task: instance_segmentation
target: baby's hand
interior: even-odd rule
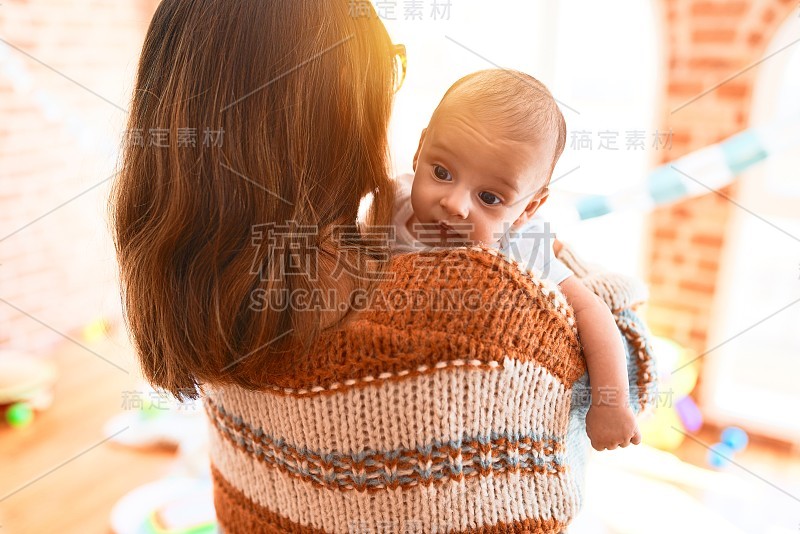
[[[588,412],[586,418],[586,431],[592,446],[596,450],[601,451],[605,449],[612,450],[618,446],[625,447],[631,443],[637,446],[641,441],[641,436],[635,416],[629,406],[594,405],[593,403]]]

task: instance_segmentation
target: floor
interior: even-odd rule
[[[33,424],[20,430],[0,425],[0,457],[4,458],[0,472],[0,534],[54,532],[110,532],[109,513],[113,505],[131,489],[175,472],[176,452],[168,450],[141,452],[109,442],[102,428],[111,417],[130,408],[131,392],[143,389],[129,347],[119,332],[91,342],[75,337],[84,347],[67,341],[59,347],[54,358],[60,370],[53,406],[38,415]],[[766,444],[753,443],[735,458],[736,463],[719,472],[705,469],[707,449],[702,445],[716,442],[714,431],[706,431],[688,440],[672,455],[642,445],[603,453],[593,452],[588,470],[585,507],[570,530],[570,534],[677,533],[709,532],[779,534],[800,532],[800,456],[796,451],[777,449]]]
[[[109,532],[108,521],[109,512],[116,501],[133,488],[167,474],[175,452],[165,451],[142,453],[104,442],[103,426],[110,417],[120,412],[125,391],[141,389],[128,346],[116,339],[104,339],[94,343],[81,342],[89,351],[67,341],[56,350],[55,361],[60,371],[53,406],[37,415],[33,423],[26,428],[14,429],[0,424],[0,455],[3,459],[0,471],[0,528],[2,533]],[[128,370],[129,375],[104,361],[102,357]]]
[[[733,458],[737,465],[730,464],[722,470],[707,469],[706,458],[708,450],[698,442],[687,439],[673,455],[644,445],[614,451],[592,452],[587,475],[586,505],[581,515],[576,519],[570,534],[684,533],[707,532],[778,534],[800,531],[800,456],[790,451],[776,451],[763,445],[753,444]],[[702,432],[693,437],[706,444],[714,444],[719,432]]]

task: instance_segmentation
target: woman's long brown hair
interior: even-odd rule
[[[369,192],[375,193],[367,224],[380,226],[389,224],[392,199],[388,170],[387,132],[395,77],[391,40],[369,4],[339,0],[162,0],[147,31],[135,84],[119,174],[112,191],[109,208],[126,322],[147,380],[181,398],[196,398],[198,383],[233,383],[252,388],[261,387],[270,370],[285,369],[299,346],[310,347],[325,328],[340,325],[348,313],[329,326],[321,326],[318,310],[292,307],[253,308],[254,291],[313,291],[323,284],[315,273],[297,274],[296,265],[332,265],[343,250],[375,261],[346,263],[352,279],[368,287],[375,276],[368,273],[385,267],[385,244],[365,239],[355,226],[360,200]],[[267,241],[276,234],[295,247],[292,254],[277,254]],[[307,235],[293,234],[289,224],[320,229]]]

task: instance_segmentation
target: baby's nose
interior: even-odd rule
[[[469,196],[468,192],[463,192],[455,191],[449,195],[442,197],[440,204],[450,216],[466,219],[469,213]]]

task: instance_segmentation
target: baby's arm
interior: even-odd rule
[[[561,282],[559,286],[573,309],[588,369],[591,390],[592,404],[586,416],[587,433],[595,450],[614,449],[618,446],[625,447],[630,443],[639,444],[641,439],[634,413],[629,405],[628,377],[625,365],[626,360],[620,334],[613,317],[605,302],[591,291],[575,276],[570,276]]]

